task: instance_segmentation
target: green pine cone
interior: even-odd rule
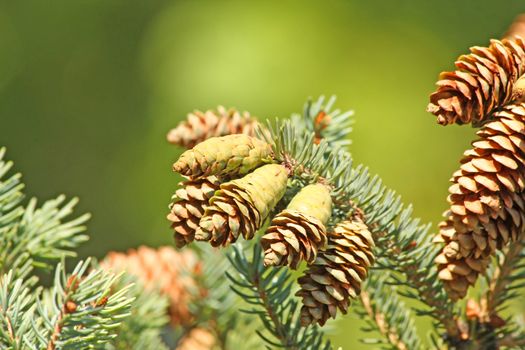
[[[327,242],[325,223],[330,219],[332,202],[329,189],[325,185],[319,184],[312,184],[301,189],[290,202],[287,208],[274,217],[266,232],[261,239],[261,244],[264,250],[264,265],[269,266],[279,266],[286,265],[293,269],[298,267],[302,260],[310,264],[314,262],[318,252]]]
[[[265,142],[253,137],[242,134],[237,134],[220,137],[214,137],[200,143],[190,150],[184,152],[173,166],[173,170],[183,175],[194,178],[199,177],[204,177],[212,175],[233,176],[244,175],[263,164],[271,162],[271,146]]]
[[[258,168],[242,178],[223,183],[220,188],[210,200],[204,215],[201,219],[194,239],[209,241],[214,246],[223,246],[236,241],[240,234],[247,240],[253,238],[254,234],[262,225],[270,212],[285,193],[287,185],[287,171],[284,166],[276,164],[268,164]]]
[[[296,210],[302,213],[316,218],[324,224],[327,222],[331,215],[332,205],[332,201],[328,187],[322,184],[313,184],[304,187],[294,196],[287,207],[287,209]]]

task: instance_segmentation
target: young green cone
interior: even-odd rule
[[[303,306],[301,310],[301,324],[305,326],[315,323],[322,325],[331,317],[335,318],[338,308],[343,314],[347,313],[351,298],[355,298],[360,294],[362,281],[367,277],[369,267],[374,263],[374,256],[372,250],[374,243],[372,236],[366,225],[360,218],[356,217],[352,220],[344,221],[336,225],[333,231],[328,234],[328,245],[326,249],[320,252],[315,262],[308,269],[303,276],[298,279],[301,288],[296,295],[302,297]]]
[[[170,213],[167,217],[172,223],[171,227],[173,228],[176,246],[180,248],[190,243],[194,240],[195,231],[198,227],[200,219],[204,213],[208,201],[218,189],[220,184],[218,179],[214,175],[209,177],[185,181],[180,184],[182,188],[178,189],[173,197],[174,200],[170,206]]]
[[[331,214],[332,202],[329,189],[324,184],[313,184],[305,187],[292,199],[287,208],[274,217],[265,234],[261,239],[261,244],[264,250],[264,262],[265,266],[278,265],[287,265],[294,269],[304,260],[310,264],[316,259],[318,249],[326,244],[326,234],[325,225]]]
[[[263,164],[271,162],[271,146],[265,142],[253,137],[242,134],[238,134],[219,137],[214,137],[200,143],[190,150],[184,152],[173,166],[173,170],[183,175],[195,178],[213,175],[230,176],[244,175]]]
[[[212,246],[225,246],[236,241],[240,234],[247,240],[253,238],[254,234],[262,225],[265,219],[285,193],[287,184],[287,171],[284,166],[276,164],[268,164],[258,168],[244,177],[221,184],[220,188],[210,200],[204,215],[200,221],[199,228],[194,236],[196,240],[210,241]]]

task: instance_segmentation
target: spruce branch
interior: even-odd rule
[[[504,306],[505,302],[513,299],[518,296],[516,293],[517,289],[525,286],[525,260],[522,259],[525,257],[524,247],[525,249],[525,242],[522,239],[508,246],[496,256],[497,264],[494,268],[490,269],[487,275],[488,279],[488,287],[485,298],[487,303],[487,313],[491,315],[499,313]]]
[[[509,348],[517,348],[521,345],[525,345],[525,334],[524,330],[519,323],[511,318],[502,321],[500,315],[508,306],[508,302],[520,297],[519,291],[525,284],[525,243],[523,239],[508,246],[496,255],[496,263],[487,271],[487,284],[486,291],[481,300],[482,307],[480,311],[479,322],[489,325],[491,338],[496,338],[499,346],[505,346]]]
[[[4,148],[0,148],[0,236],[5,235],[8,231],[12,229],[14,225],[23,213],[23,209],[20,205],[23,198],[22,190],[24,186],[21,182],[21,174],[10,175],[6,180],[5,178],[9,172],[13,165],[13,162],[4,160],[6,149]]]
[[[25,349],[24,344],[33,340],[31,336],[31,322],[34,312],[35,294],[26,286],[29,284],[20,279],[13,279],[14,273],[11,269],[8,273],[3,275],[0,279],[0,348],[5,349]]]
[[[419,219],[412,217],[412,207],[403,205],[400,197],[393,191],[385,187],[378,176],[371,176],[367,168],[361,165],[354,166],[351,156],[345,149],[331,149],[327,141],[323,140],[316,144],[314,134],[303,133],[288,120],[284,121],[277,120],[274,124],[268,123],[269,136],[261,135],[274,149],[276,160],[284,163],[290,168],[294,179],[300,186],[321,180],[332,186],[332,196],[335,210],[332,220],[332,224],[347,217],[355,211],[361,212],[367,225],[371,228],[377,242],[376,256],[378,256],[378,265],[393,272],[402,271],[403,277],[392,274],[393,281],[409,288],[407,295],[427,304],[429,310],[420,310],[419,315],[429,315],[445,328],[449,335],[457,336],[457,328],[454,320],[455,314],[453,306],[441,283],[437,282],[437,271],[434,265],[434,258],[437,254],[437,250],[428,232],[430,225],[421,224]]]
[[[370,277],[366,282],[364,288],[360,295],[362,309],[357,309],[358,314],[366,318],[369,327],[364,331],[376,330],[383,336],[392,349],[403,350],[420,349],[421,342],[415,328],[415,323],[411,313],[400,299],[395,292],[392,294],[392,287],[387,284],[388,276],[377,277],[373,272]],[[380,341],[374,341],[374,343],[385,343]],[[364,342],[371,342],[369,340]]]
[[[303,134],[314,134],[313,142],[318,144],[321,140],[325,140],[331,147],[344,148],[351,144],[351,140],[348,137],[352,130],[353,118],[354,113],[353,110],[343,111],[333,108],[336,101],[336,96],[332,95],[325,104],[325,97],[321,96],[314,102],[311,98],[305,103],[302,114],[292,114],[291,119],[292,123],[300,128],[299,132]]]
[[[299,306],[292,296],[293,283],[288,269],[265,268],[263,264],[263,255],[259,244],[255,244],[252,251],[252,258],[248,258],[242,248],[234,246],[233,251],[228,257],[237,274],[227,273],[228,277],[233,284],[232,289],[253,307],[242,311],[259,316],[267,332],[257,330],[257,334],[270,346],[279,347],[293,350],[304,349],[320,349],[327,350],[332,349],[330,342],[324,339],[324,335],[316,325],[306,328],[301,327],[300,320]]]
[[[25,280],[30,273],[33,267],[45,269],[50,269],[53,263],[66,256],[76,256],[74,249],[87,240],[87,236],[81,233],[86,229],[83,225],[89,218],[88,213],[71,220],[67,218],[72,212],[78,200],[74,199],[65,204],[65,197],[61,195],[55,199],[45,202],[42,207],[38,208],[36,199],[31,199],[25,208],[20,205],[23,195],[21,191],[24,185],[20,183],[20,175],[16,174],[2,181],[12,166],[12,162],[2,161],[6,150],[2,148],[0,152],[0,246],[4,248],[0,250],[0,273],[4,274],[11,269],[14,274],[13,279],[21,278]]]
[[[88,272],[90,261],[86,260],[77,264],[71,274],[66,274],[64,263],[59,263],[56,269],[54,283],[52,289],[38,298],[36,305],[36,320],[31,324],[37,340],[37,344],[25,344],[34,349],[39,349],[43,347],[49,350],[58,349],[73,349],[84,348],[103,349],[117,334],[118,328],[123,320],[130,315],[130,309],[133,298],[128,296],[130,285],[113,292],[112,288],[121,276],[106,272],[100,269],[96,269]]]

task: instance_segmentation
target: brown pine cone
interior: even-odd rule
[[[449,297],[453,300],[457,300],[466,296],[469,287],[475,283],[480,273],[485,271],[490,262],[490,256],[483,256],[476,258],[470,256],[465,258],[463,254],[469,255],[467,252],[472,240],[459,241],[458,236],[451,221],[448,220],[440,224],[440,235],[433,241],[446,244],[440,254],[436,257],[435,262],[438,266],[439,273],[438,278],[442,280]],[[467,237],[462,234],[461,239]]]
[[[492,255],[511,241],[517,240],[525,226],[525,203],[523,197],[525,184],[525,104],[508,105],[494,114],[494,120],[486,123],[478,133],[480,139],[472,143],[473,149],[466,151],[460,169],[453,176],[449,199],[451,205],[450,210],[446,213],[447,221],[443,223],[437,241],[445,244],[442,254],[436,260],[439,266],[441,279],[456,298],[462,298],[470,285],[474,284],[478,274],[484,271]]]
[[[196,288],[196,283],[193,277],[200,272],[200,265],[196,256],[191,250],[186,250],[182,252],[178,252],[171,247],[161,247],[157,249],[153,249],[145,246],[142,246],[137,249],[130,249],[127,253],[113,252],[108,253],[101,263],[102,268],[116,272],[124,271],[138,278],[145,288],[157,288],[160,292],[168,297],[170,301],[169,312],[172,325],[189,325],[194,321],[188,306],[192,296],[190,290]]]
[[[225,246],[236,241],[240,234],[247,240],[252,239],[256,231],[260,228],[271,211],[282,197],[286,190],[288,174],[284,166],[277,164],[268,164],[258,168],[242,178],[229,181],[220,185],[220,188],[210,200],[195,235],[195,240],[209,241],[212,246]]]
[[[265,266],[276,265],[286,265],[295,270],[303,259],[309,264],[314,262],[318,249],[323,247],[326,243],[326,232],[325,225],[330,217],[332,202],[329,189],[325,185],[319,184],[313,184],[302,188],[296,196],[292,199],[287,208],[274,217],[265,234],[261,239],[261,244],[265,252],[264,262]]]
[[[194,328],[185,336],[181,340],[177,346],[175,350],[209,350],[213,349],[216,342],[216,339],[212,332],[204,328]]]
[[[444,125],[455,123],[460,124],[473,123],[473,125],[478,126],[492,116],[493,112],[512,101],[513,85],[525,71],[525,44],[521,38],[492,40],[488,48],[484,47],[471,47],[471,54],[460,56],[455,63],[457,70],[453,72],[444,72],[439,75],[438,90],[431,95],[427,110],[437,116],[438,123]]]
[[[171,226],[174,230],[174,238],[177,247],[180,248],[194,241],[195,231],[198,227],[200,219],[203,215],[209,200],[218,189],[220,184],[218,178],[214,176],[209,177],[190,180],[180,183],[181,188],[178,189],[172,199],[174,200],[170,206],[171,213],[166,217],[172,222]]]
[[[356,298],[361,292],[361,284],[367,277],[369,267],[374,263],[374,256],[372,250],[374,243],[372,236],[365,223],[360,218],[356,217],[351,221],[345,221],[336,225],[333,231],[328,236],[328,245],[326,250],[320,252],[314,264],[310,266],[303,276],[298,279],[301,289],[295,294],[302,297],[301,322],[303,326],[317,323],[323,326],[329,317],[336,318],[337,308],[346,315],[351,299]]]
[[[218,106],[216,110],[209,110],[202,112],[197,110],[187,115],[187,120],[181,123],[175,128],[168,132],[167,139],[170,143],[187,148],[192,148],[197,144],[211,137],[222,136],[234,134],[245,134],[251,136],[255,136],[255,129],[258,123],[255,117],[253,117],[246,111],[241,113],[233,108],[227,109],[222,106]]]

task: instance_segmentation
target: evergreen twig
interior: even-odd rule
[[[300,326],[299,306],[292,296],[293,283],[288,269],[271,268],[267,269],[263,266],[262,251],[259,244],[254,244],[252,252],[252,256],[250,260],[241,248],[234,246],[233,251],[228,257],[232,265],[236,269],[237,274],[227,273],[228,277],[233,284],[232,289],[246,301],[253,308],[242,310],[247,313],[258,315],[268,333],[258,330],[257,334],[271,347],[279,347],[292,350],[318,350],[327,350],[332,349],[330,342],[324,339],[324,333],[316,326],[305,328]]]
[[[421,346],[421,342],[415,330],[415,324],[410,312],[392,289],[392,287],[386,284],[388,276],[377,277],[376,275],[372,274],[367,281],[360,295],[361,305],[364,311],[356,310],[360,315],[367,316],[366,320],[370,327],[376,329],[385,339],[390,344],[392,349],[402,350],[419,349]]]

